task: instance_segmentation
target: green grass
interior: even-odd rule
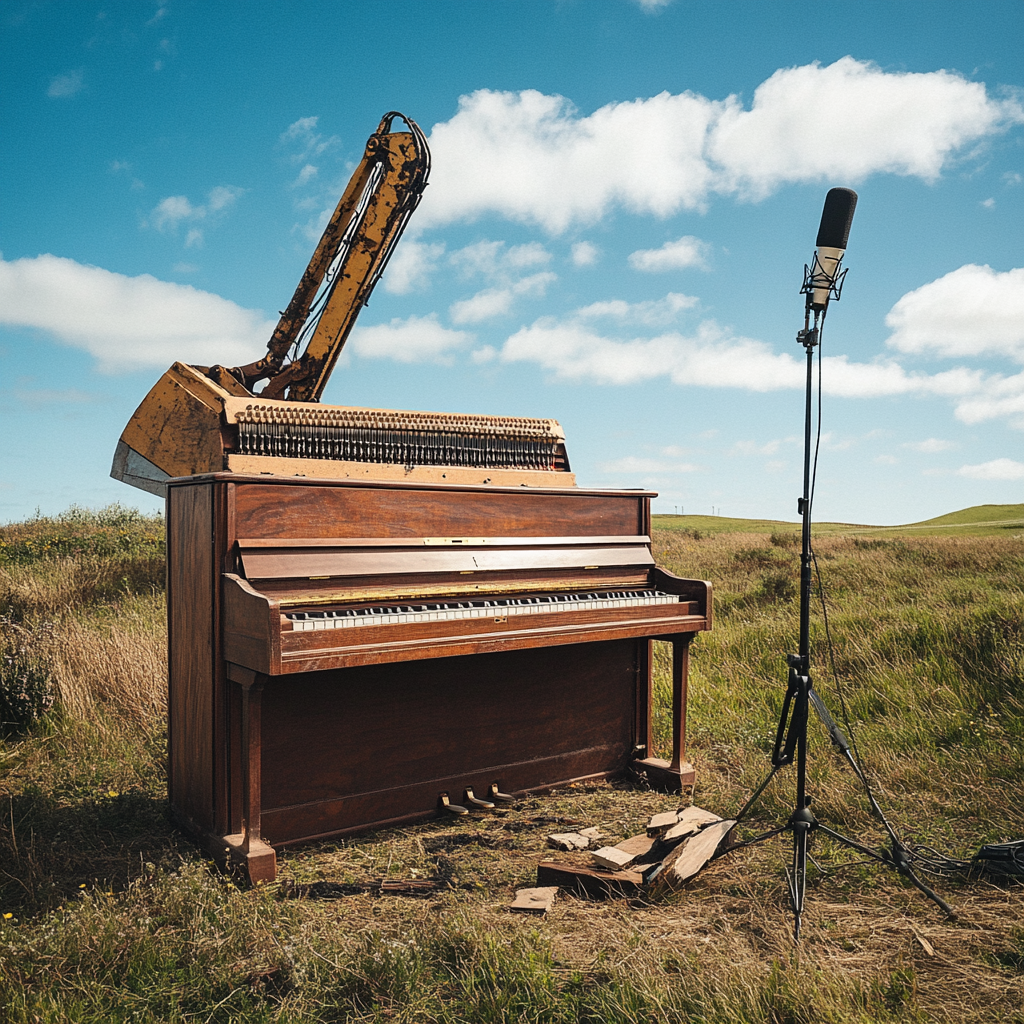
[[[820,841],[814,857],[829,874],[811,873],[803,945],[792,948],[783,874],[784,846],[771,843],[720,859],[678,894],[591,903],[563,895],[545,919],[515,917],[506,910],[516,888],[532,885],[548,832],[598,824],[613,841],[641,831],[649,815],[679,801],[624,782],[563,790],[492,814],[440,821],[282,851],[279,884],[249,890],[219,872],[171,826],[166,815],[164,697],[165,636],[159,522],[115,509],[0,527],[0,544],[31,553],[0,564],[0,642],[12,660],[0,662],[0,690],[12,681],[13,650],[22,649],[55,701],[33,725],[10,731],[0,747],[0,1020],[13,1022],[280,1021],[819,1022],[1024,1021],[1024,889],[933,879],[960,917],[949,922],[901,879],[876,866],[837,867],[848,856]],[[917,531],[819,534],[815,546],[829,604],[838,680],[876,793],[907,839],[965,856],[985,842],[1024,837],[1024,546],[1012,530],[974,536],[946,523],[937,537]],[[656,517],[654,541],[659,563],[682,575],[714,581],[716,628],[694,642],[691,665],[689,752],[699,775],[694,802],[724,814],[738,808],[765,772],[785,682],[785,653],[796,647],[796,525],[715,519]],[[883,842],[860,791],[812,723],[810,784],[821,819],[872,844]],[[448,884],[430,899],[361,895],[331,901],[289,897],[286,883],[435,876]],[[838,716],[841,698],[830,675],[820,612],[814,609],[812,633],[816,686]],[[783,821],[792,808],[792,774],[785,772],[765,793],[754,829]],[[668,741],[669,647],[657,643],[655,732],[663,751]],[[968,524],[992,522],[984,508],[954,514]]]
[[[857,524],[823,522],[811,524],[814,536],[885,536],[908,535],[961,536],[1024,536],[1024,504],[1011,505],[987,505],[975,506],[918,523],[895,526],[872,526]],[[799,540],[800,522],[794,522],[712,516],[654,515],[654,524],[658,529],[704,534],[733,533],[771,533],[780,539],[793,535]]]

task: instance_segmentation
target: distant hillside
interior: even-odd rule
[[[899,535],[983,535],[1004,536],[1024,533],[1024,504],[984,505],[974,506],[921,522],[896,526],[876,526],[857,524],[823,522],[813,524],[813,533],[824,535]],[[772,533],[799,532],[799,522],[733,518],[714,516],[654,515],[656,527],[672,530],[696,530],[709,533],[743,532]]]

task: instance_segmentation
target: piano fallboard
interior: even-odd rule
[[[224,650],[228,662],[262,673],[276,675],[536,647],[697,632],[708,628],[708,584],[681,579],[654,566],[648,535],[598,537],[328,538],[238,541],[237,573],[224,573]],[[531,608],[528,615],[515,608],[469,618],[425,621],[416,614],[387,616],[394,621],[349,628],[298,629],[294,616],[323,615],[322,609],[361,609],[374,602],[367,592],[371,579],[380,593],[434,592],[434,605],[494,596],[496,603],[540,586],[549,594],[594,594],[595,601]],[[623,592],[658,594],[672,603],[625,602],[615,597]]]

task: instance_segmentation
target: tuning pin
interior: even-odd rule
[[[495,803],[482,799],[476,798],[471,787],[467,787],[465,791],[465,799],[467,804],[472,808],[484,810],[489,810],[494,809]]]
[[[442,792],[439,796],[439,801],[442,810],[457,816],[467,815],[469,812],[466,807],[459,805],[450,803],[448,792]]]

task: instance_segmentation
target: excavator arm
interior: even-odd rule
[[[211,379],[225,385],[227,373],[251,393],[260,380],[268,380],[259,397],[318,402],[362,306],[366,304],[426,186],[429,169],[429,151],[422,130],[411,120],[393,110],[383,117],[334,212],[292,298],[270,340],[267,354],[256,362],[227,370],[219,366],[201,368]],[[394,132],[390,129],[396,116],[406,122],[409,132]]]
[[[173,365],[153,386],[121,434],[111,470],[112,477],[161,495],[168,478],[223,470],[239,427],[225,413],[229,399],[287,400],[294,403],[317,404],[362,306],[366,304],[424,190],[429,172],[429,151],[423,133],[412,120],[392,110],[383,117],[330,220],[293,297],[269,341],[267,353],[257,361],[240,367]],[[405,121],[408,131],[391,131],[395,118]]]

